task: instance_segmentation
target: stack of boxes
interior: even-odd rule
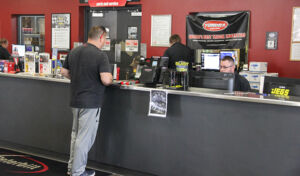
[[[243,76],[249,81],[251,89],[255,90],[259,90],[263,88],[263,84],[264,76],[271,76],[278,77],[278,73],[267,73],[267,67],[268,63],[266,62],[250,62],[249,65],[249,71],[244,71],[240,72],[240,75]]]

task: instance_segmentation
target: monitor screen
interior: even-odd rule
[[[234,60],[235,62],[236,58],[236,51],[220,51],[220,57],[221,61],[225,56],[231,56]]]
[[[234,74],[232,73],[215,72],[205,71],[192,71],[194,72],[190,72],[190,85],[191,87],[208,88],[215,89],[228,90],[228,92],[233,92],[234,86]]]
[[[152,67],[156,67],[158,62],[159,61],[154,60],[153,62],[152,60]]]
[[[25,47],[26,53],[27,51],[30,52],[34,52],[34,46],[30,45],[26,45],[26,49]]]
[[[20,57],[24,57],[25,55],[25,45],[17,45],[13,44],[12,47],[12,56],[14,57],[19,56]]]
[[[202,56],[202,69],[205,70],[219,70],[220,60],[220,54],[218,53],[202,53],[201,58]]]
[[[169,57],[166,57],[162,56],[160,60],[159,66],[162,67],[168,67],[169,61]]]

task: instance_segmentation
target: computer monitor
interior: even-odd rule
[[[218,53],[202,53],[201,56],[201,64],[202,70],[219,70],[220,62],[220,54]]]
[[[168,67],[169,61],[169,57],[162,56],[160,59],[160,61],[159,66],[162,67]]]
[[[164,80],[164,75],[168,68],[169,59],[168,57],[160,56],[153,56],[150,58],[146,59],[146,63],[149,63],[144,65],[141,71],[141,75],[139,78],[141,83],[148,84],[153,84],[162,83]]]
[[[268,94],[280,95],[289,96],[300,96],[300,79],[291,78],[275,77],[265,76],[264,80],[264,84],[263,93]]]
[[[15,57],[24,57],[25,55],[25,45],[19,45],[13,44],[12,47],[12,56]]]
[[[25,47],[26,53],[27,51],[30,52],[34,52],[34,46],[32,45],[26,45]]]
[[[233,58],[235,62],[237,56],[236,55],[236,51],[231,51],[223,50],[225,51],[220,51],[220,59],[222,60],[225,56],[229,56]]]
[[[159,78],[158,82],[161,83],[162,83],[167,80],[168,80],[168,69],[169,61],[169,57],[166,57],[162,56],[159,63]]]
[[[158,61],[157,60],[153,60],[152,63],[152,67],[157,67],[158,63]]]
[[[215,89],[227,90],[229,92],[233,92],[234,86],[234,74],[232,73],[215,72],[203,71],[192,71],[194,72],[190,72],[190,87],[208,88]]]

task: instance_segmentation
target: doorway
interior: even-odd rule
[[[120,67],[120,80],[127,78],[128,74],[131,70],[130,65],[132,61],[136,56],[140,55],[141,28],[141,5],[137,5],[133,6],[112,8],[94,8],[86,7],[85,12],[85,25],[84,38],[86,42],[88,33],[92,26],[100,25],[105,27],[108,31],[107,40],[107,44],[104,50],[107,54],[109,58],[111,64],[117,64],[118,67]],[[128,46],[126,52],[126,41],[134,41],[138,44],[136,52],[135,48],[134,51],[128,51]],[[118,48],[122,48],[120,52],[118,52]],[[116,48],[116,44],[120,44]]]

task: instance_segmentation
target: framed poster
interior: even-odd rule
[[[292,25],[291,39],[290,54],[290,61],[300,61],[300,7],[295,7],[293,8]]]
[[[59,50],[69,50],[70,48],[70,14],[68,13],[64,13],[62,14],[52,14],[52,43],[51,47],[53,48],[57,48]]]
[[[171,29],[172,19],[172,15],[152,15],[151,18],[151,46],[168,47],[169,47],[169,39],[171,35]]]

